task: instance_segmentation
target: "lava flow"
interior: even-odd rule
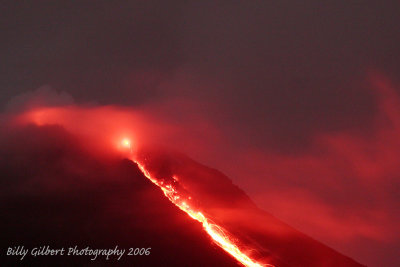
[[[241,250],[236,243],[235,239],[231,237],[229,233],[225,229],[214,223],[201,212],[189,204],[192,198],[188,195],[184,194],[171,183],[167,183],[163,181],[159,181],[156,177],[153,177],[149,171],[144,167],[146,165],[131,155],[130,159],[137,164],[139,168],[147,178],[161,189],[166,197],[174,204],[183,211],[187,213],[193,219],[201,223],[204,229],[216,244],[245,266],[259,267],[260,266],[274,266],[272,265],[258,262],[247,255],[243,252]],[[132,151],[129,140],[129,139],[124,138],[121,143],[122,145]],[[177,177],[172,177],[173,181],[177,181]]]

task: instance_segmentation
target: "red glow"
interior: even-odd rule
[[[241,143],[236,146],[226,146],[219,140],[211,146],[202,144],[203,134],[208,134],[217,139],[218,135],[212,124],[200,125],[202,138],[178,129],[182,125],[165,124],[145,113],[141,115],[135,110],[111,107],[82,108],[78,107],[40,108],[26,112],[21,116],[25,121],[39,125],[50,124],[60,124],[68,130],[81,136],[86,135],[99,146],[107,146],[106,153],[120,152],[127,153],[148,141],[170,145],[190,155],[195,154],[202,161],[209,159],[208,165],[222,169],[230,176],[236,175],[238,185],[246,185],[251,195],[261,206],[302,231],[337,248],[342,248],[344,252],[360,259],[364,258],[366,245],[360,241],[366,238],[378,242],[394,242],[398,234],[393,193],[399,172],[399,140],[400,126],[399,97],[391,83],[379,76],[374,78],[372,87],[376,90],[378,109],[368,134],[363,135],[350,131],[318,133],[310,137],[313,141],[311,149],[294,155],[281,154],[266,150],[250,149]],[[204,229],[220,247],[221,246],[203,222],[203,216],[208,224],[214,225],[205,212],[193,207],[187,199],[181,203],[177,200],[171,199],[168,188],[153,181],[173,203],[195,220],[203,224]],[[234,220],[249,225],[249,229],[257,229],[266,234],[271,233],[271,225],[244,216]],[[187,129],[192,129],[193,124],[181,124]],[[145,172],[146,162],[140,161],[140,165]],[[222,136],[234,135],[234,132],[225,132]],[[128,137],[130,145],[121,140]],[[198,191],[193,189],[193,199]],[[185,176],[179,174],[179,178],[183,180]],[[160,177],[153,174],[153,180]],[[281,233],[273,227],[274,233]],[[342,203],[346,196],[346,205]],[[241,245],[233,242],[237,248]],[[188,210],[185,205],[190,205]],[[233,217],[238,217],[236,212]]]

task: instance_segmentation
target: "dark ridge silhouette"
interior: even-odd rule
[[[2,256],[1,266],[172,266],[237,266],[236,261],[212,243],[200,225],[178,209],[163,196],[162,192],[147,179],[132,161],[114,158],[108,160],[97,158],[84,150],[74,138],[58,127],[31,127],[2,136],[0,170],[2,175],[1,184],[0,209],[2,216],[0,223],[2,235],[0,243]],[[98,248],[113,248],[117,245],[121,248],[151,248],[150,256],[126,256],[127,251],[119,262],[113,256],[107,261],[104,256],[99,256],[96,261],[91,261],[89,256],[46,256],[38,257],[26,256],[21,262],[18,256],[6,256],[7,247],[22,246],[30,248],[47,245],[56,248],[72,246]]]

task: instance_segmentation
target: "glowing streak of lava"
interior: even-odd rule
[[[228,253],[245,266],[257,267],[262,266],[274,266],[269,264],[260,263],[252,259],[247,255],[241,251],[239,247],[235,243],[235,242],[223,228],[215,224],[209,219],[201,212],[193,209],[179,196],[177,190],[173,186],[168,184],[166,185],[154,178],[150,174],[141,163],[136,160],[132,159],[135,162],[146,177],[159,187],[160,187],[166,197],[174,204],[189,215],[193,219],[201,223],[204,229],[216,244]]]

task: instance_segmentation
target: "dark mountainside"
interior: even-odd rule
[[[178,266],[237,266],[237,262],[213,243],[199,224],[167,200],[159,189],[145,177],[131,160],[94,154],[59,126],[30,126],[22,129],[14,129],[1,132],[1,202],[0,206],[2,217],[0,224],[2,231],[1,248],[4,254],[8,246],[22,245],[30,247],[49,245],[55,248],[73,246],[97,248],[132,247],[151,247],[151,254],[147,256],[124,256],[118,263],[113,256],[107,263],[102,255],[95,261],[90,261],[90,256],[70,257],[26,257],[22,263],[29,266],[46,264],[69,265],[93,265]],[[148,169],[162,177],[177,175],[180,184],[187,189],[214,220],[223,225],[246,245],[250,245],[259,251],[252,256],[261,259],[268,259],[269,263],[280,266],[361,266],[352,260],[295,230],[258,208],[241,189],[232,184],[231,180],[219,172],[199,164],[181,154],[152,151]],[[14,266],[21,261],[15,256],[7,256],[5,265]]]
[[[80,266],[84,265],[101,266],[237,266],[236,262],[218,247],[214,245],[198,223],[194,221],[167,200],[159,189],[143,176],[135,164],[128,160],[96,158],[79,146],[77,140],[58,127],[31,127],[1,136],[1,160],[0,164],[1,184],[0,210],[2,215],[0,221],[2,258],[0,266]],[[17,256],[4,256],[8,247],[22,245],[30,248],[46,245],[56,248],[72,246],[98,248],[114,248],[116,244],[121,248],[146,248],[151,247],[151,254],[147,256],[124,256],[117,262],[115,256],[106,261],[104,256],[99,256],[97,260],[91,262],[89,256],[44,256],[36,258],[27,255],[22,262]]]

